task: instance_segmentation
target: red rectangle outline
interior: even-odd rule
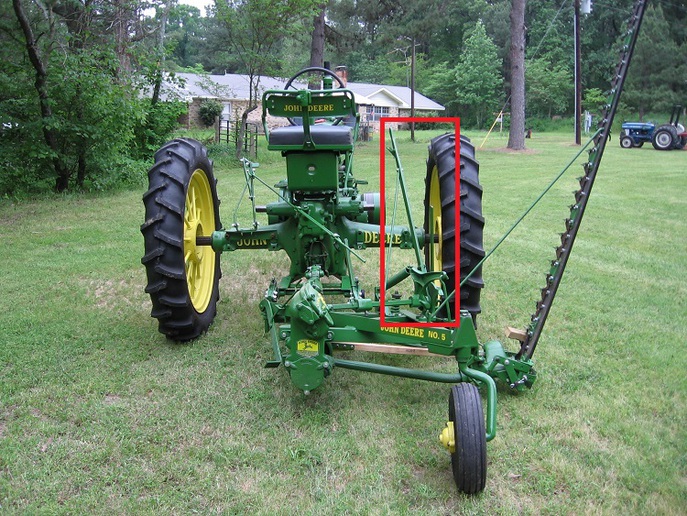
[[[385,322],[385,218],[385,210],[386,206],[385,197],[385,174],[386,154],[385,139],[387,123],[448,123],[454,125],[456,168],[455,179],[455,192],[460,193],[460,117],[381,117],[380,122],[380,327],[385,328],[391,327],[456,328],[460,327],[460,297],[459,293],[460,275],[459,271],[460,257],[460,209],[455,210],[455,219],[456,237],[454,241],[455,249],[454,253],[456,268],[455,283],[454,287],[456,291],[455,298],[456,308],[454,316],[456,318],[454,322],[439,325],[427,322],[407,323]]]

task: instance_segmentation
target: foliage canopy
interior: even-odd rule
[[[314,17],[325,9],[324,56],[333,65],[347,65],[351,81],[407,86],[410,82],[410,58],[413,41],[416,49],[415,80],[417,90],[446,106],[445,116],[461,116],[465,125],[482,126],[510,95],[509,22],[511,0],[408,0],[404,2],[367,2],[360,0],[286,0],[278,2],[263,0],[218,1],[202,16],[198,9],[170,0],[13,0],[0,3],[0,158],[3,164],[0,195],[17,195],[53,189],[96,188],[141,182],[147,165],[143,162],[168,136],[186,105],[172,101],[163,88],[165,74],[179,70],[248,74],[252,82],[249,110],[257,104],[259,75],[289,76],[309,64]],[[687,104],[687,7],[681,2],[660,0],[649,6],[623,98],[625,112],[634,117],[656,116],[662,122],[673,103]],[[572,3],[562,0],[554,2],[528,2],[525,13],[527,118],[572,114]],[[603,0],[582,21],[582,77],[585,98],[597,106],[606,91],[617,60],[619,43],[634,0]]]

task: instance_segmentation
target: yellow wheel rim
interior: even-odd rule
[[[443,245],[442,222],[442,210],[438,170],[435,165],[430,176],[429,195],[429,203],[433,210],[433,218],[429,222],[429,227],[438,238],[438,242],[433,245],[434,252],[430,259],[429,269],[433,271],[438,271],[443,270],[443,262],[442,257]]]
[[[191,301],[196,311],[201,313],[206,310],[210,302],[214,286],[215,265],[216,255],[210,246],[196,246],[196,236],[210,236],[216,227],[212,191],[206,175],[202,170],[196,168],[190,179],[185,201],[184,220],[184,248],[185,270],[188,289]]]

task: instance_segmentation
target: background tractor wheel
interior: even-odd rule
[[[677,135],[677,131],[675,127],[671,125],[664,125],[658,127],[654,132],[652,136],[652,145],[657,150],[671,150],[679,140]]]
[[[449,421],[453,423],[455,436],[455,450],[451,455],[451,460],[454,480],[459,491],[469,494],[474,494],[480,492],[484,489],[486,481],[487,458],[486,451],[486,437],[484,417],[480,395],[476,386],[468,383],[461,383],[452,387],[449,398]]]
[[[634,145],[634,141],[630,136],[624,135],[625,136],[621,136],[619,142],[621,147],[625,149],[629,149],[636,145]]]
[[[171,339],[181,341],[194,339],[207,330],[214,318],[219,294],[218,285],[221,274],[218,255],[208,246],[196,246],[196,236],[211,236],[212,232],[221,228],[215,180],[206,150],[197,140],[177,139],[166,144],[155,154],[155,164],[149,171],[149,188],[143,197],[145,208],[145,222],[141,227],[146,251],[142,261],[146,268],[148,283],[145,291],[150,294],[153,306],[151,316],[159,321],[159,331]]]
[[[430,256],[430,245],[425,246],[425,260],[429,270],[444,270],[449,278],[447,285],[449,292],[456,286],[456,271],[455,238],[460,237],[460,261],[459,268],[461,281],[470,272],[485,255],[483,245],[482,188],[479,182],[479,167],[474,155],[474,147],[466,137],[460,137],[460,190],[457,196],[455,180],[456,163],[454,134],[446,134],[435,138],[430,142],[427,164],[424,229],[428,233],[431,225],[434,234],[439,234],[439,243],[434,245],[434,256]],[[460,290],[460,308],[470,312],[474,320],[481,311],[480,302],[480,295],[483,284],[481,266]],[[460,234],[456,234],[455,221],[456,199],[460,199]],[[450,306],[452,317],[458,318],[453,301]],[[430,206],[433,206],[433,219],[430,220]]]

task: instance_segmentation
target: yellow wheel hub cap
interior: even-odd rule
[[[439,437],[441,443],[451,454],[455,453],[455,429],[453,421],[448,421]]]
[[[183,247],[187,285],[191,301],[196,311],[201,313],[206,310],[210,302],[214,286],[215,265],[216,255],[211,246],[196,246],[196,236],[211,236],[216,226],[214,211],[212,191],[206,175],[202,170],[198,169],[193,172],[190,180],[185,201]]]

